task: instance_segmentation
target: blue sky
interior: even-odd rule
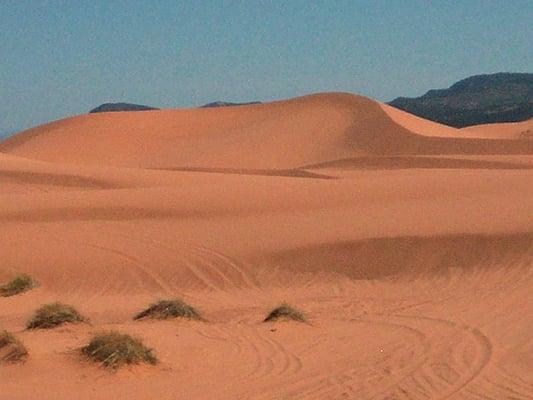
[[[479,1],[474,0],[436,1],[393,0],[259,1],[200,0],[182,1],[93,0],[89,1],[0,0],[0,114],[0,132],[13,131],[67,116],[82,113],[104,102],[124,101],[163,107],[193,106],[216,100],[238,101],[267,100],[291,97],[319,91],[345,91],[358,93],[385,101],[400,95],[413,96],[423,94],[427,89],[445,87],[469,75],[502,71],[533,72],[533,0]]]

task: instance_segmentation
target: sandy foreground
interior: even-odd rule
[[[14,332],[27,346],[31,355],[24,364],[0,364],[0,400],[62,399],[533,399],[533,141],[520,133],[531,129],[531,121],[517,124],[456,129],[429,122],[359,96],[335,93],[315,95],[261,105],[211,109],[188,109],[82,115],[33,128],[0,143],[0,282],[24,271],[39,280],[40,287],[24,294],[0,299],[0,328]],[[113,373],[84,359],[79,352],[94,332],[110,329],[136,335],[152,348],[160,361],[157,366],[131,366]],[[37,307],[53,300],[72,304],[90,319],[90,324],[69,325],[51,330],[25,331],[25,323]],[[209,322],[173,321],[132,321],[134,314],[156,299],[179,297],[196,306]],[[262,323],[267,312],[283,300],[305,311],[309,324],[293,322]]]

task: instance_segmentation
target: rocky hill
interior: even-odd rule
[[[455,127],[463,127],[473,125],[501,122],[511,122],[527,120],[533,117],[533,73],[497,73],[495,74],[473,76],[462,80],[445,89],[431,90],[422,96],[414,98],[399,97],[388,103],[395,107],[424,118]]]
[[[201,106],[201,108],[222,107],[236,106],[249,105],[256,104],[260,104],[260,102],[256,101],[251,102],[239,103],[220,101],[216,101]]]
[[[121,103],[105,103],[91,110],[90,109],[90,113],[109,112],[132,111],[138,111],[155,110],[158,108],[148,106],[128,103],[124,103],[120,102]]]

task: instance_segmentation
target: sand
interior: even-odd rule
[[[22,295],[0,299],[0,328],[14,332],[26,345],[31,355],[24,364],[0,364],[0,399],[529,399],[533,398],[533,304],[530,294],[533,288],[533,140],[518,136],[515,128],[489,126],[457,129],[435,124],[363,97],[339,93],[326,93],[266,104],[227,108],[165,110],[81,115],[30,129],[0,143],[0,282],[24,271],[37,279],[41,286]],[[160,361],[157,366],[129,366],[113,373],[80,357],[79,350],[94,332],[110,329],[136,335],[153,348]],[[54,300],[72,304],[90,319],[90,324],[70,325],[47,331],[27,331],[24,324],[37,306]],[[179,296],[198,308],[209,322],[175,321],[132,321],[133,315],[154,300]],[[305,311],[310,323],[261,323],[267,312],[283,300]]]
[[[461,133],[469,137],[486,137],[498,139],[510,139],[529,138],[533,138],[533,119],[528,119],[530,120],[520,122],[498,123],[472,126],[461,129]]]

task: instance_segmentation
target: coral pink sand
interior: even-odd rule
[[[81,115],[30,129],[0,143],[0,282],[22,272],[35,276],[41,286],[22,295],[0,298],[0,328],[13,332],[27,345],[30,355],[24,364],[0,364],[0,400],[54,399],[533,399],[533,141],[517,134],[523,126],[490,126],[456,129],[426,121],[363,97],[339,93],[327,93],[265,104],[226,108],[165,110]],[[80,357],[79,350],[94,332],[110,329],[135,334],[154,350],[160,361],[156,366],[127,366],[114,374]],[[24,324],[37,306],[54,300],[72,304],[90,319],[90,324],[70,325],[46,331],[27,331]],[[132,321],[133,315],[155,299],[181,297],[198,308],[209,322],[171,321]],[[267,312],[283,300],[305,311],[310,323],[261,323]]]

